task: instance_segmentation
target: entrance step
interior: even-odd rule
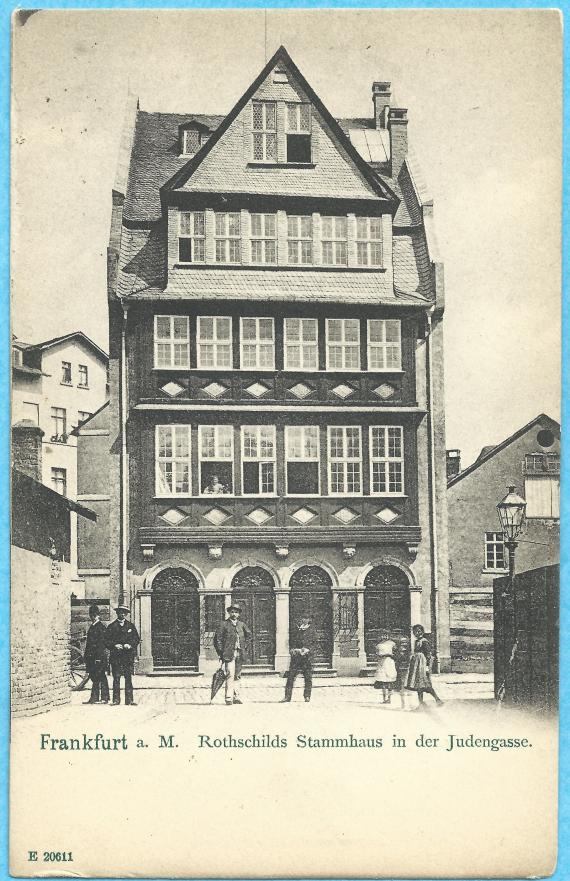
[[[199,677],[205,675],[200,672],[194,667],[159,667],[148,673],[146,675],[153,677]]]
[[[337,676],[337,670],[323,664],[315,664],[313,668],[313,676],[321,678],[332,678]]]
[[[253,675],[260,676],[279,675],[277,671],[272,667],[268,665],[243,665],[242,670],[242,675],[245,676]]]

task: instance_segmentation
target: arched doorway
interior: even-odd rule
[[[188,667],[197,669],[199,649],[199,600],[197,579],[192,573],[183,568],[164,569],[156,575],[152,583],[151,613],[152,619],[152,649],[153,663],[155,667]]]
[[[333,643],[333,623],[332,580],[328,573],[319,566],[303,566],[296,570],[290,578],[290,599],[289,610],[290,630],[300,616],[308,616],[312,621],[316,637],[316,646],[314,654],[315,663],[332,666]]]
[[[368,661],[373,661],[376,657],[376,647],[380,640],[380,633],[385,627],[392,637],[399,636],[410,637],[410,609],[409,580],[405,573],[394,565],[379,565],[368,571],[364,581],[364,626],[365,648]]]
[[[232,581],[232,601],[242,607],[241,618],[252,633],[252,638],[243,653],[243,664],[258,666],[274,665],[275,651],[275,605],[274,580],[270,573],[261,567],[249,566],[238,571]]]

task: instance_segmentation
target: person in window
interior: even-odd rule
[[[302,673],[304,678],[304,702],[310,702],[312,688],[313,656],[316,640],[315,632],[311,620],[308,616],[301,616],[296,622],[290,635],[290,647],[291,661],[286,683],[284,702],[291,702],[293,686],[298,673]]]
[[[391,702],[392,690],[395,686],[397,678],[397,671],[394,656],[397,646],[393,639],[391,639],[388,630],[384,629],[380,631],[380,641],[376,649],[378,661],[375,677],[374,688],[382,690],[383,703],[387,704]]]
[[[228,493],[228,489],[227,485],[221,483],[217,474],[212,474],[207,485],[206,486],[203,491],[204,494],[215,494],[215,495]]]
[[[413,653],[410,660],[405,686],[408,690],[417,691],[419,702],[418,710],[424,707],[424,692],[430,694],[439,706],[444,702],[438,697],[433,687],[431,677],[431,646],[425,635],[425,631],[422,625],[416,624],[412,629],[415,640]]]

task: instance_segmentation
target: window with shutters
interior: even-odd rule
[[[327,369],[336,370],[360,370],[360,323],[359,319],[326,319],[326,337]]]
[[[276,214],[271,214],[251,213],[251,262],[255,264],[275,264],[277,261],[277,239]]]
[[[202,495],[209,495],[232,494],[234,485],[233,476],[233,462],[234,458],[233,445],[233,425],[204,425],[199,427],[199,451],[200,491]]]
[[[403,428],[399,426],[370,426],[370,457],[371,479],[371,494],[394,495],[404,494],[404,467]]]
[[[190,345],[189,336],[189,320],[187,316],[155,315],[154,324],[154,367],[159,369],[188,368],[190,363],[189,349]]]
[[[215,256],[216,262],[225,263],[241,263],[241,216],[239,212],[235,213],[215,213]]]
[[[287,103],[286,110],[287,163],[310,163],[312,158],[311,143],[311,105],[307,103]]]
[[[219,369],[232,367],[232,341],[231,318],[218,316],[197,316],[197,368],[212,368]]]
[[[287,495],[318,495],[320,491],[320,449],[319,430],[318,426],[286,426],[285,431],[286,488]]]
[[[178,251],[179,261],[183,263],[205,263],[205,212],[179,211],[179,230]]]
[[[156,495],[161,496],[182,496],[191,494],[190,463],[191,430],[189,425],[160,425],[156,427],[155,444],[155,457]]]
[[[329,426],[328,431],[329,494],[335,495],[362,494],[362,473],[361,430],[359,426]]]
[[[321,216],[321,225],[322,263],[325,265],[347,265],[347,218],[343,217]]]
[[[358,265],[363,266],[382,266],[382,219],[379,217],[357,217],[356,222],[356,238],[357,260]]]
[[[276,103],[269,101],[252,101],[253,160],[264,162],[277,162],[277,139],[276,116]]]
[[[246,495],[273,495],[275,491],[275,426],[243,426],[241,430],[242,444],[242,492]]]
[[[248,318],[240,318],[241,369],[274,369],[275,362],[274,323],[273,318]]]
[[[532,453],[525,456],[524,465],[526,512],[526,518],[560,519],[560,457],[558,453]]]
[[[286,318],[284,324],[284,366],[286,370],[318,370],[318,324],[317,319]]]
[[[397,319],[380,320],[374,319],[368,321],[368,369],[373,371],[401,370],[401,322]]]
[[[313,228],[311,215],[305,216],[288,215],[287,219],[288,225],[288,262],[291,264],[309,265],[313,263]]]

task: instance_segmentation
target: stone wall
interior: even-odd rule
[[[69,564],[60,562],[33,551],[12,546],[11,610],[11,707],[13,716],[34,715],[70,702],[69,667],[70,591],[69,581],[70,577]]]

